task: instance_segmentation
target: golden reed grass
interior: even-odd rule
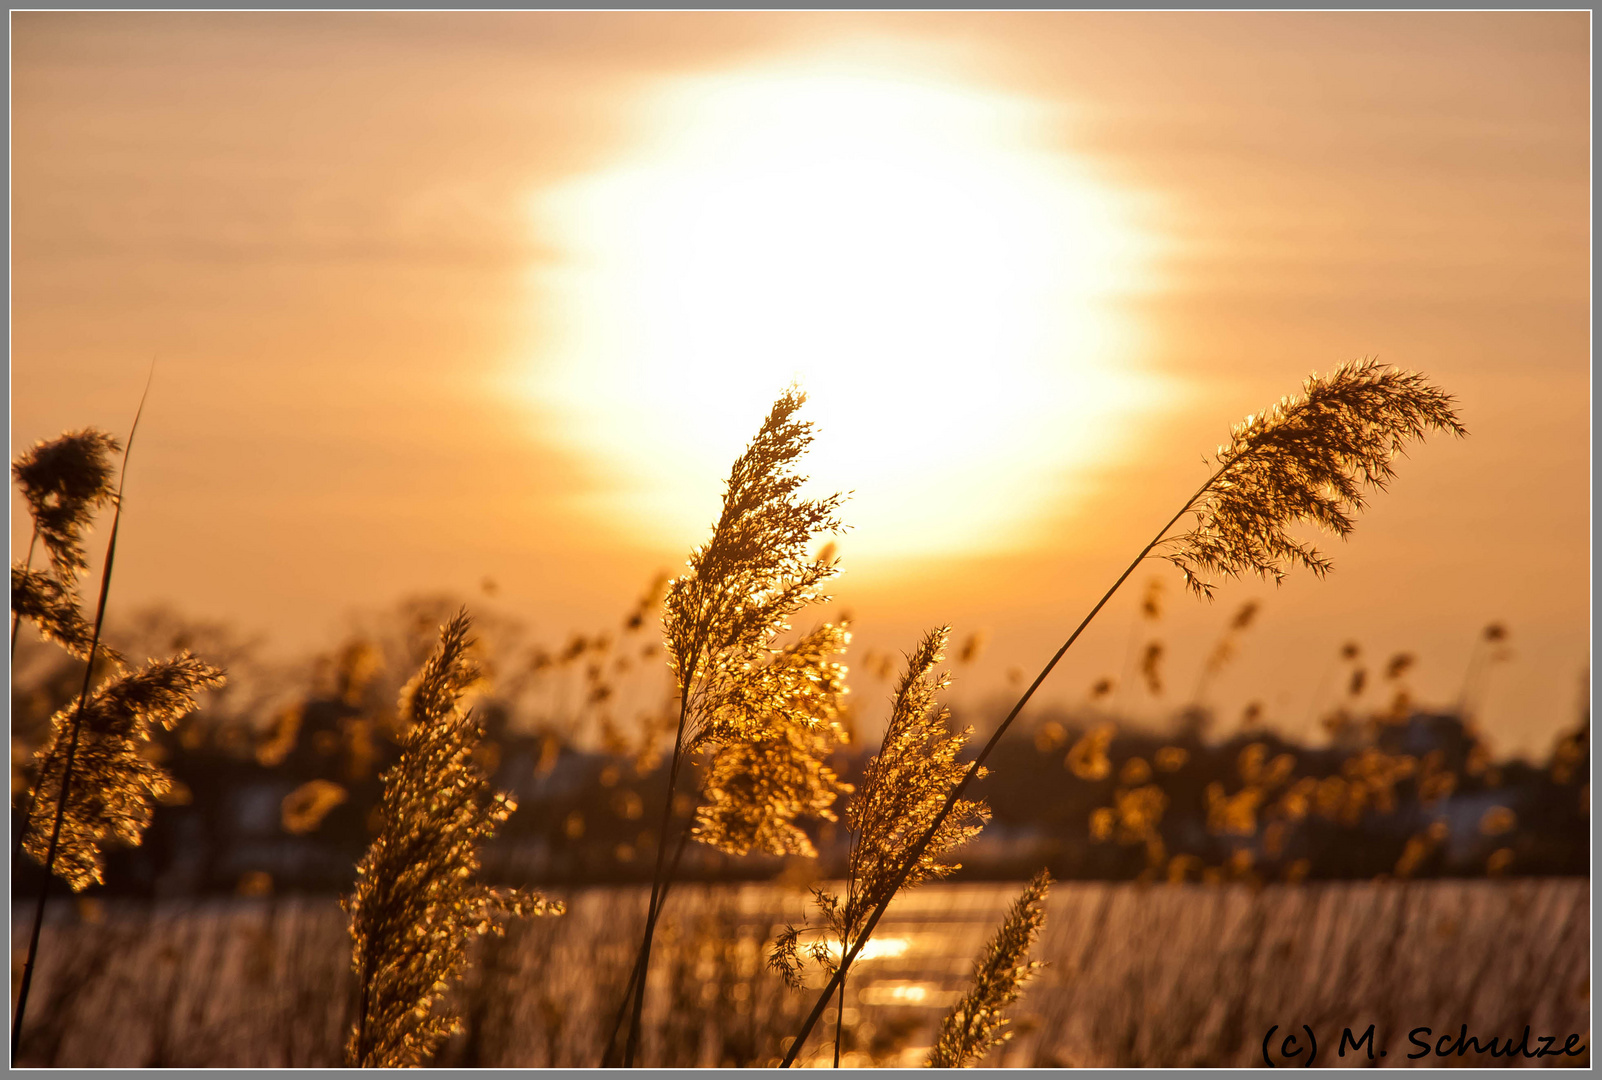
[[[1043,681],[1114,594],[1149,555],[1165,559],[1178,568],[1194,595],[1211,598],[1218,578],[1237,578],[1248,573],[1277,582],[1298,565],[1324,577],[1332,564],[1311,545],[1293,538],[1288,529],[1309,522],[1345,538],[1372,490],[1383,490],[1394,475],[1393,463],[1409,443],[1436,431],[1465,436],[1451,397],[1418,375],[1365,359],[1343,365],[1327,376],[1310,376],[1301,393],[1239,423],[1215,455],[1216,469],[1126,568],[1039,673],[949,793],[943,808],[912,848],[897,874],[898,881],[908,876],[990,754]],[[871,914],[851,950],[822,991],[781,1064],[792,1065],[856,954],[868,940],[894,893],[894,888]],[[1195,523],[1182,533],[1171,532],[1189,514]]]
[[[817,856],[809,836],[794,823],[803,815],[827,821],[837,820],[832,808],[840,793],[850,790],[826,763],[845,736],[837,721],[847,670],[833,658],[843,654],[851,636],[844,625],[824,624],[782,649],[753,671],[740,690],[741,705],[710,725],[696,746],[714,745],[706,765],[703,798],[692,832],[694,839],[736,857],[754,852],[776,856]]]
[[[943,1020],[937,1040],[925,1064],[933,1068],[962,1068],[975,1064],[990,1051],[1011,1038],[1003,1012],[1021,996],[1023,983],[1035,975],[1044,965],[1027,957],[1045,921],[1044,903],[1052,880],[1044,869],[1037,874],[1012,905],[994,936],[975,963],[972,985]]]
[[[114,499],[112,459],[123,449],[114,437],[89,427],[38,443],[13,461],[12,475],[27,505],[33,522],[33,543],[43,541],[55,574],[63,581],[73,581],[88,568],[82,545],[83,535],[92,524],[93,514]]]
[[[122,451],[121,445],[106,433],[90,428],[38,443],[14,460],[11,472],[32,518],[32,533],[25,561],[12,567],[13,612],[11,654],[15,657],[20,618],[45,616],[40,633],[50,632],[50,639],[86,652],[92,633],[80,615],[74,622],[66,608],[77,614],[76,581],[88,564],[82,545],[83,535],[92,524],[94,513],[114,498],[112,458]],[[48,574],[32,571],[33,551],[42,539],[52,568]]]
[[[30,604],[48,609],[52,631],[78,635],[82,618],[65,614],[61,604],[76,597],[72,586],[88,564],[80,542],[97,506],[115,505],[77,707],[54,718],[52,742],[42,753],[36,789],[26,795],[22,829],[14,845],[13,866],[24,849],[40,861],[46,873],[38,894],[13,1017],[11,1059],[14,1064],[24,1021],[50,883],[57,873],[78,890],[100,877],[100,844],[111,837],[137,844],[151,816],[150,799],[171,788],[171,778],[160,769],[149,769],[137,749],[148,739],[150,723],[173,724],[194,708],[193,695],[200,689],[222,685],[223,673],[185,654],[110,681],[90,700],[114,565],[128,462],[153,374],[153,367],[130,429],[115,493],[111,493],[109,459],[118,448],[115,440],[90,428],[33,448],[14,464],[13,472],[33,516],[35,540],[43,540],[55,571],[57,590],[40,592],[30,576],[32,545],[20,579],[25,588],[36,587]],[[72,785],[81,750],[85,775],[76,791]],[[50,821],[49,840],[40,844],[45,819]],[[13,650],[20,615],[14,611]]]
[[[13,618],[13,642],[22,619],[32,624],[42,640],[58,645],[73,658],[88,662],[94,638],[93,626],[83,617],[79,601],[72,588],[51,574],[14,564],[11,569],[11,587]],[[99,658],[121,666],[124,661],[120,654],[102,644],[96,653]]]
[[[401,693],[400,713],[404,723],[398,761],[383,775],[379,832],[358,866],[355,890],[342,902],[349,915],[358,1003],[347,1047],[347,1065],[362,1067],[425,1066],[458,1020],[441,1003],[442,994],[464,973],[471,939],[500,929],[505,917],[562,914],[564,906],[526,890],[489,888],[472,880],[479,867],[477,849],[516,808],[511,796],[496,792],[472,754],[485,735],[479,721],[460,704],[463,695],[482,675],[470,657],[469,618],[464,610],[441,629],[438,649]]]
[[[690,556],[686,572],[668,584],[662,616],[665,651],[678,688],[678,715],[656,848],[653,882],[639,955],[624,1005],[630,1017],[622,1064],[632,1066],[637,1056],[654,934],[673,867],[666,860],[679,780],[690,755],[699,752],[713,756],[711,805],[698,816],[698,837],[726,848],[797,843],[788,823],[806,808],[828,809],[837,782],[821,763],[839,735],[818,727],[832,723],[834,702],[843,690],[843,670],[831,659],[845,645],[845,628],[822,627],[799,650],[773,650],[773,641],[789,628],[788,619],[810,603],[825,599],[820,586],[839,571],[836,559],[808,555],[820,533],[841,531],[839,495],[804,500],[797,493],[806,480],[793,467],[812,441],[812,424],[795,418],[805,396],[793,388],[778,399],[753,440],[733,464],[711,537]],[[759,816],[777,808],[767,822],[730,806],[732,771],[743,762],[766,770],[744,788]]]
[[[181,719],[196,709],[198,692],[223,686],[224,672],[185,651],[173,658],[151,661],[140,669],[109,679],[80,706],[65,708],[52,717],[52,738],[36,755],[37,773],[31,814],[23,843],[26,852],[77,891],[103,881],[103,847],[110,842],[137,845],[152,819],[154,803],[173,788],[173,776],[143,753],[155,726],[172,730]],[[68,785],[69,756],[73,773]]]
[[[896,878],[913,842],[937,816],[947,793],[966,769],[958,759],[973,730],[948,731],[949,712],[935,697],[950,684],[950,674],[935,670],[943,660],[951,629],[943,626],[926,634],[907,660],[906,670],[896,687],[881,750],[865,766],[862,783],[846,805],[846,821],[851,840],[845,901],[823,889],[813,889],[814,901],[823,921],[821,926],[785,927],[772,948],[769,963],[792,987],[800,988],[804,959],[810,959],[831,974],[841,967],[834,1057],[837,1068],[840,1061],[846,971],[833,957],[848,955],[868,914],[895,892],[952,873],[961,864],[945,861],[945,855],[976,835],[988,819],[989,810],[981,801],[962,801],[946,817],[907,875]],[[799,942],[803,933],[811,939],[805,946]]]

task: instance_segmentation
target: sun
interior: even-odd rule
[[[806,392],[820,435],[805,464],[818,489],[851,489],[852,560],[1027,548],[1044,513],[1060,508],[1074,474],[1119,453],[1121,420],[1159,391],[1134,361],[1140,341],[1119,302],[1145,282],[1150,246],[1132,222],[1131,202],[1050,143],[1050,110],[925,71],[816,60],[684,79],[656,92],[640,113],[642,137],[629,160],[534,199],[535,228],[562,257],[533,275],[542,333],[524,383],[558,438],[603,464],[604,488],[589,501],[609,520],[650,540],[694,538],[704,529],[726,468],[780,391],[793,380]]]

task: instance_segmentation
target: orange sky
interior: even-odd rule
[[[1419,655],[1413,687],[1424,701],[1451,701],[1480,627],[1505,620],[1517,655],[1495,675],[1484,715],[1501,749],[1541,749],[1573,717],[1589,646],[1588,14],[19,14],[13,15],[12,451],[72,426],[125,430],[152,356],[159,362],[130,483],[113,608],[159,600],[268,631],[283,648],[326,644],[349,612],[417,591],[500,586],[494,603],[551,636],[612,620],[656,570],[675,568],[715,514],[718,483],[739,438],[792,373],[818,384],[820,468],[860,491],[838,594],[857,616],[859,645],[904,648],[932,622],[990,630],[990,651],[957,696],[985,697],[1013,664],[1034,668],[1203,475],[1199,461],[1239,418],[1294,390],[1306,373],[1366,354],[1419,370],[1459,396],[1470,440],[1421,446],[1362,520],[1328,580],[1231,586],[1211,608],[1169,593],[1170,685],[1183,698],[1226,617],[1248,596],[1266,604],[1214,698],[1230,711],[1256,697],[1287,732],[1306,731],[1315,689],[1341,641]],[[862,360],[820,348],[817,371],[772,358],[816,331],[814,308],[758,310],[749,366],[730,371],[728,400],[698,391],[699,368],[657,386],[655,322],[616,331],[634,368],[600,366],[595,335],[636,314],[606,291],[628,271],[629,235],[577,304],[568,288],[589,257],[550,199],[632,171],[641,184],[594,204],[593,233],[657,193],[671,146],[698,138],[685,94],[740,107],[767,74],[844,63],[873,86],[913,87],[908,124],[928,120],[934,165],[906,174],[909,207],[923,189],[993,152],[1051,191],[1082,183],[1088,223],[1116,218],[1133,254],[1127,275],[1095,260],[1084,310],[1113,330],[1040,345],[1040,364],[1013,363],[1011,337],[965,367],[963,327],[945,299],[899,357],[895,327],[853,327],[888,343]],[[1123,663],[1139,588],[1106,610],[1051,685],[1067,701]],[[932,288],[981,289],[958,221],[906,235]],[[995,104],[959,133],[928,98]],[[862,252],[841,250],[837,273],[875,275],[898,277]],[[902,220],[894,200],[865,206],[862,229]],[[957,359],[931,377],[926,348],[945,341]],[[663,393],[667,415],[626,414]]]

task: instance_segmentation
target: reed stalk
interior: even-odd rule
[[[379,831],[358,866],[356,887],[341,903],[349,915],[358,1004],[346,1047],[347,1064],[356,1067],[425,1066],[457,1022],[441,998],[466,968],[469,942],[476,936],[499,932],[506,918],[563,913],[564,906],[527,890],[490,888],[472,880],[479,867],[478,848],[517,807],[512,796],[494,791],[489,778],[471,756],[484,735],[480,722],[461,705],[461,698],[482,674],[471,657],[470,621],[464,609],[440,629],[440,646],[402,693],[399,712],[405,723],[398,761],[383,775]]]
[[[926,634],[907,659],[906,671],[898,682],[880,751],[866,765],[861,783],[847,805],[845,819],[852,839],[843,901],[823,888],[812,889],[821,925],[787,926],[775,943],[768,963],[792,988],[800,988],[805,957],[838,978],[835,1059],[838,1067],[841,1047],[845,979],[867,914],[898,891],[954,872],[959,866],[944,856],[976,835],[989,817],[983,802],[964,802],[938,826],[938,833],[913,861],[913,869],[907,875],[895,876],[910,852],[909,843],[941,809],[945,794],[966,770],[959,758],[973,730],[949,731],[949,712],[936,698],[950,684],[950,673],[938,671],[951,630],[943,626]],[[834,959],[830,938],[839,943],[840,961]],[[804,947],[798,941],[803,933],[812,938]]]
[[[1247,417],[1214,456],[1218,467],[1156,534],[1112,584],[1053,655],[987,741],[895,875],[896,889],[905,880],[1000,740],[1054,668],[1127,579],[1160,545],[1174,545],[1163,557],[1182,571],[1186,585],[1198,596],[1211,598],[1215,587],[1200,575],[1207,572],[1235,579],[1248,572],[1279,583],[1289,567],[1302,566],[1322,578],[1332,566],[1316,549],[1289,536],[1286,526],[1312,522],[1343,538],[1354,529],[1353,515],[1367,504],[1365,488],[1383,490],[1394,475],[1392,463],[1409,441],[1422,439],[1429,429],[1465,436],[1453,407],[1453,399],[1418,376],[1367,360],[1346,364],[1327,377],[1309,377],[1300,396],[1288,397],[1262,414]],[[868,940],[894,895],[894,888],[879,902],[792,1042],[780,1067],[791,1067],[852,962]],[[1186,514],[1196,514],[1196,526],[1181,535],[1169,534]]]
[[[603,1068],[616,1066],[617,1039],[625,1020],[632,1015],[632,1007],[645,959],[645,951],[637,950],[636,958],[608,1035],[602,1061]],[[681,833],[658,899],[658,904],[664,903],[676,876],[680,861],[691,834],[687,827]]]
[[[823,599],[819,586],[837,571],[834,562],[807,556],[817,534],[840,531],[838,495],[807,501],[796,495],[805,480],[792,466],[812,442],[812,425],[794,418],[806,398],[793,388],[776,401],[754,439],[736,459],[725,486],[722,508],[709,540],[690,556],[687,572],[669,584],[663,607],[664,644],[679,688],[679,708],[645,926],[622,1064],[632,1068],[638,1055],[651,952],[669,870],[666,861],[675,794],[688,756],[696,751],[750,739],[769,729],[768,718],[775,713],[810,719],[810,702],[825,691],[809,668],[778,663],[771,643],[789,627],[788,618],[807,604]]]
[[[833,1068],[840,1069],[843,1037],[843,1010],[846,991],[846,978],[842,976],[840,987],[836,997],[837,1010],[835,1035],[833,1047]]]
[[[116,494],[112,501],[115,507],[101,579],[91,640],[78,702],[72,716],[70,736],[46,855],[43,861],[44,876],[35,907],[13,1021],[11,1044],[11,1064],[15,1066],[37,954],[43,918],[63,826],[85,709],[88,702],[113,569],[127,467],[153,373],[153,366],[139,403],[123,455]],[[64,555],[57,555],[58,561],[65,559]]]
[[[680,708],[656,851],[651,894],[648,905],[645,928],[635,968],[636,976],[632,981],[632,1003],[629,1010],[630,1020],[624,1051],[624,1067],[632,1067],[639,1047],[645,993],[656,924],[668,882],[664,870],[664,861],[673,814],[673,799],[678,777],[683,761],[684,736],[688,711],[688,693],[681,691]]]

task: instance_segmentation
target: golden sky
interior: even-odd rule
[[[1169,701],[1184,699],[1227,617],[1249,597],[1266,605],[1212,698],[1227,711],[1256,698],[1287,732],[1304,732],[1339,644],[1357,639],[1371,658],[1416,652],[1412,689],[1427,703],[1454,699],[1480,628],[1504,620],[1516,655],[1494,675],[1483,714],[1501,749],[1541,749],[1574,716],[1589,645],[1589,16],[1584,13],[1266,14],[897,13],[275,14],[20,13],[13,16],[12,450],[84,423],[124,432],[153,357],[157,371],[131,474],[113,608],[161,600],[268,632],[284,649],[327,643],[350,611],[426,590],[478,595],[551,636],[611,621],[658,569],[675,569],[714,517],[723,472],[772,399],[793,378],[811,393],[819,485],[852,489],[839,598],[855,614],[859,647],[907,648],[928,624],[990,632],[989,651],[956,694],[982,700],[1014,665],[1033,670],[1203,476],[1201,460],[1238,420],[1342,361],[1368,355],[1422,371],[1459,397],[1470,439],[1419,446],[1320,581],[1231,585],[1210,608],[1168,592]],[[1112,604],[1049,686],[1064,701],[1124,665],[1139,592],[1155,565]]]

